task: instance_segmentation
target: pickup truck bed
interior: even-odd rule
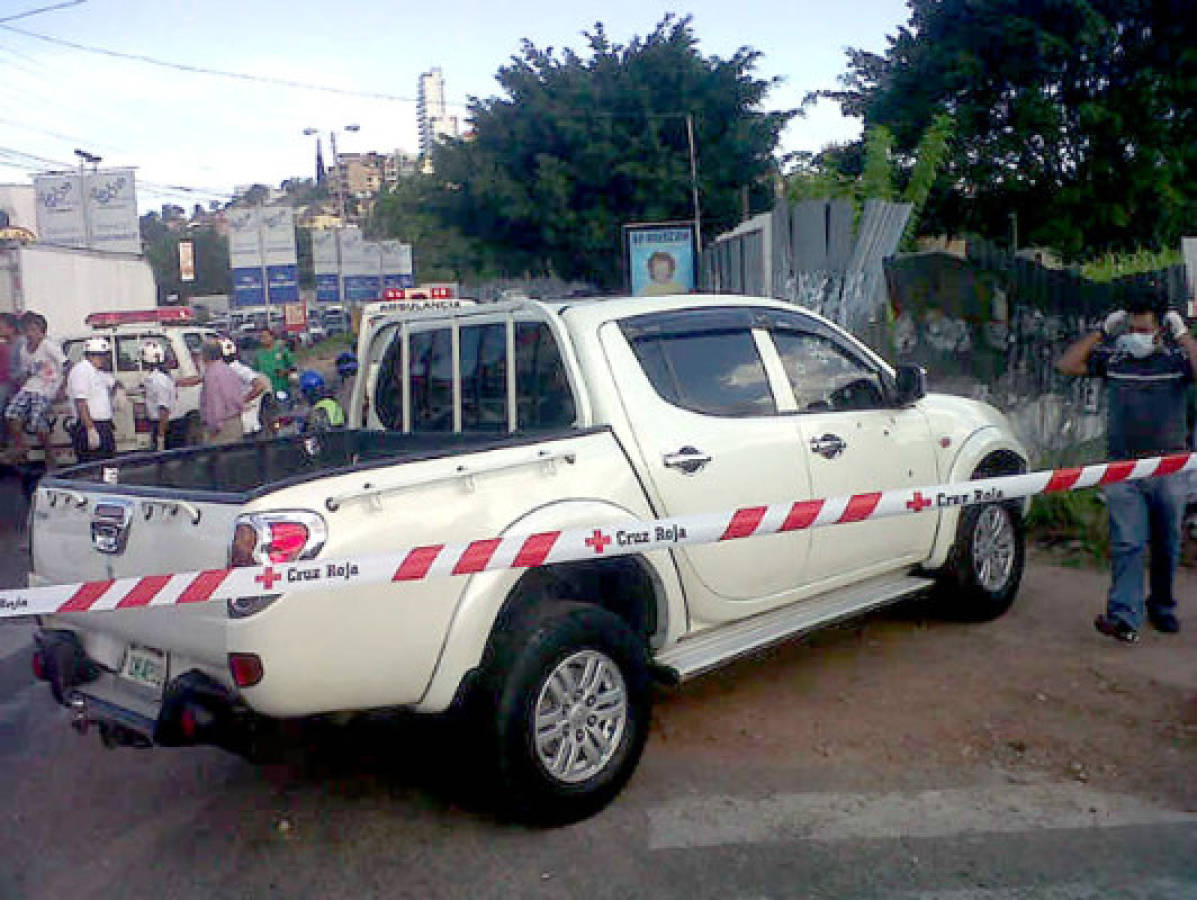
[[[168,497],[181,493],[194,500],[199,492],[207,502],[243,503],[285,487],[321,478],[464,453],[533,444],[579,432],[495,434],[491,433],[411,434],[356,429],[324,432],[319,435],[249,442],[217,447],[208,446],[148,454],[137,454],[103,462],[76,466],[58,472],[42,482],[47,487],[91,482],[105,484],[105,491],[117,495],[124,493],[150,497]]]

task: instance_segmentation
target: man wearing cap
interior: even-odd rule
[[[86,340],[84,347],[84,358],[72,366],[67,381],[67,396],[75,408],[77,424],[72,436],[77,461],[84,463],[110,458],[116,454],[116,447],[112,401],[117,384],[114,376],[106,370],[111,361],[111,345],[106,337],[94,337]]]

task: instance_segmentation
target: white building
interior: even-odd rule
[[[0,228],[24,229],[36,235],[36,194],[33,186],[24,184],[0,184]]]
[[[433,146],[437,139],[445,137],[456,138],[460,134],[458,117],[448,115],[445,98],[443,70],[437,67],[420,75],[418,97],[419,150],[426,172],[430,167],[430,157]]]

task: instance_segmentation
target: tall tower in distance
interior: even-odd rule
[[[426,172],[431,172],[431,152],[437,139],[443,137],[459,137],[458,117],[448,115],[445,99],[443,72],[438,66],[419,76],[419,84],[417,109],[419,132],[419,148],[422,169]]]

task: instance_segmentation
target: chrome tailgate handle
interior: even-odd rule
[[[662,461],[666,467],[677,469],[688,475],[696,473],[712,461],[712,456],[691,446],[683,446],[677,452],[663,454]]]
[[[828,459],[832,459],[840,455],[847,447],[846,442],[837,435],[829,433],[820,437],[810,439],[811,451]]]

